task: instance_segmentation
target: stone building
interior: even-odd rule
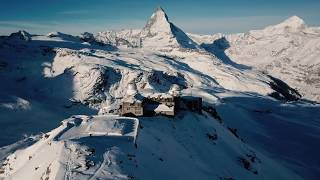
[[[143,116],[143,106],[142,102],[123,102],[121,106],[121,115],[124,116]]]
[[[156,115],[175,116],[176,112],[182,110],[191,111],[201,113],[202,107],[202,98],[198,97],[186,96],[180,96],[180,88],[176,85],[172,86],[168,93],[159,93],[152,90],[142,90],[138,93],[136,85],[133,83],[129,83],[126,95],[121,105],[121,109],[120,114],[123,116],[151,116]]]
[[[123,116],[143,116],[143,103],[144,97],[143,97],[138,93],[136,85],[134,82],[132,82],[128,84],[128,86],[127,91],[120,108],[120,114]]]
[[[175,98],[172,96],[168,94],[164,93],[152,93],[145,98],[144,103],[144,113],[147,115],[159,115],[174,116],[175,114],[176,109],[175,108]]]

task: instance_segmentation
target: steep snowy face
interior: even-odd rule
[[[158,34],[171,34],[171,26],[167,16],[163,9],[159,7],[152,15],[151,17],[144,28],[143,29],[141,33],[142,36],[154,37],[155,36]]]
[[[151,17],[144,28],[143,28],[141,32],[140,37],[142,41],[142,46],[145,47],[150,47],[164,49],[162,48],[166,47],[166,49],[171,48],[188,48],[195,49],[197,46],[184,32],[169,21],[168,17],[162,8],[159,7],[152,15]]]

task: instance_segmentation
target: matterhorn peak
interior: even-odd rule
[[[146,25],[143,29],[142,32],[143,36],[154,36],[158,34],[159,33],[170,33],[170,23],[168,19],[168,17],[165,12],[161,7],[158,7],[151,17],[148,21]]]
[[[160,6],[157,7],[155,12],[160,11],[164,12],[163,8]]]
[[[154,14],[159,14],[157,15],[164,16],[168,21],[168,18],[163,8],[159,6],[158,6],[155,11]]]
[[[180,29],[170,22],[168,17],[164,10],[160,7],[158,7],[154,12],[148,21],[146,25],[142,30],[140,34],[141,39],[143,44],[143,46],[158,48],[165,47],[173,47],[192,48],[192,49],[196,48],[196,44]]]
[[[169,23],[168,17],[166,13],[163,8],[161,8],[160,6],[158,7],[157,8],[152,15],[151,18],[152,19],[160,21],[165,21],[163,22]]]

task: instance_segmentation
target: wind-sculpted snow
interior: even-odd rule
[[[138,127],[137,120],[132,118],[119,118],[115,116],[76,116],[64,121],[61,126],[43,135],[41,139],[26,149],[17,151],[6,158],[2,167],[2,177],[17,179],[22,179],[26,177],[37,179],[41,178],[58,179],[68,178],[75,179],[174,179],[212,179],[227,178],[254,179],[258,178],[277,179],[300,179],[296,175],[292,174],[286,169],[277,165],[274,161],[257,152],[234,136],[208,114],[200,115],[185,113],[172,120],[163,117],[141,118],[138,138],[135,143],[130,137],[134,137]],[[242,166],[243,160],[250,166]]]
[[[100,150],[104,150],[107,154],[112,153],[112,150],[104,149],[109,146],[111,149],[113,144],[114,146],[127,147],[134,147],[139,121],[133,118],[120,118],[116,116],[102,116],[96,117],[80,116],[76,116],[62,122],[61,126],[44,135],[35,143],[24,150],[17,151],[6,159],[1,168],[2,173],[0,175],[1,178],[23,179],[27,177],[30,179],[60,179],[64,177],[69,178],[88,178],[96,176],[102,178],[108,178],[113,177],[108,174],[99,173],[99,169],[104,168],[109,168],[108,164],[101,164]],[[96,146],[92,146],[94,141],[100,141]],[[106,143],[104,146],[102,142]]]

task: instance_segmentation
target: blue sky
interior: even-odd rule
[[[77,34],[85,31],[94,32],[109,30],[115,30],[129,28],[142,28],[157,6],[163,7],[169,16],[170,21],[187,32],[203,34],[210,34],[219,32],[228,33],[245,32],[251,29],[258,29],[269,25],[278,23],[293,15],[296,15],[304,19],[308,25],[316,26],[320,26],[320,0],[229,0],[225,1],[221,0],[138,0],[0,0],[0,34],[7,34],[20,29],[24,29],[32,33],[45,34],[51,31],[60,31],[68,33]]]

